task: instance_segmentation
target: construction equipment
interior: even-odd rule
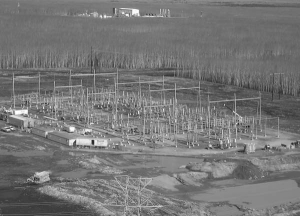
[[[300,140],[296,140],[296,141],[291,143],[291,145],[295,147],[295,148],[299,148],[300,142]]]
[[[50,176],[49,178],[50,172],[48,171],[44,171],[40,172],[35,172],[35,174],[29,178],[27,179],[27,183],[40,184],[50,181]]]

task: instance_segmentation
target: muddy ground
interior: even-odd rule
[[[298,150],[267,151],[259,150],[252,154],[246,155],[240,152],[240,148],[227,151],[210,151],[199,148],[191,149],[184,147],[177,149],[170,147],[162,149],[149,149],[139,153],[137,147],[131,148],[128,153],[118,152],[83,150],[72,149],[36,136],[19,131],[11,133],[0,132],[0,207],[3,214],[16,214],[29,215],[43,213],[55,215],[64,212],[71,214],[75,212],[79,215],[92,215],[96,211],[76,202],[69,202],[55,194],[48,196],[45,186],[70,189],[72,185],[69,181],[80,185],[82,181],[99,180],[113,181],[116,175],[128,175],[132,177],[149,177],[154,179],[147,188],[154,191],[161,200],[167,196],[169,202],[173,202],[173,206],[177,206],[182,214],[191,215],[263,215],[267,212],[278,213],[288,211],[296,211],[298,199],[300,178],[298,155],[300,159],[300,154]],[[263,115],[281,116],[280,135],[277,139],[276,121],[268,130],[268,136],[264,137],[263,133],[258,133],[258,139],[252,140],[246,137],[240,140],[240,145],[246,142],[256,142],[258,149],[267,144],[274,146],[280,146],[282,142],[287,144],[299,138],[299,133],[300,112],[297,112],[298,100],[285,95],[280,101],[270,102],[270,94],[263,93]],[[201,89],[205,92],[209,91],[211,99],[230,98],[236,91],[238,97],[249,97],[258,93],[251,90],[241,89],[203,82]],[[29,186],[24,183],[35,171],[51,170],[51,182],[43,186]],[[3,100],[8,100],[11,93],[9,76],[7,72],[0,78],[2,89],[0,95]],[[18,92],[30,91],[35,87],[34,83],[18,83],[16,88]],[[179,100],[192,104],[194,95],[186,92],[178,94]],[[124,80],[135,80],[140,76],[144,79],[153,79],[153,75],[139,75],[129,73]],[[258,104],[240,103],[239,110],[248,109],[251,114]],[[44,90],[50,89],[52,77],[45,77],[42,86]],[[274,170],[265,170],[263,162],[257,160],[271,159],[266,164],[273,166]],[[68,81],[68,77],[57,73],[55,78],[60,80],[61,84]],[[157,212],[161,215],[169,215],[175,209],[165,208],[168,210]],[[186,201],[190,207],[171,199],[181,199]],[[194,81],[187,79],[180,82],[184,86]],[[180,80],[169,76],[169,83]],[[285,158],[292,156],[296,159],[288,162]],[[286,166],[281,169],[279,165],[285,162]],[[19,74],[33,74],[26,72],[19,72]],[[0,121],[0,127],[6,124]],[[105,82],[100,80],[99,85]],[[272,158],[277,158],[273,162]]]
[[[50,142],[46,143],[40,138],[34,137],[30,134],[16,132],[8,134],[1,132],[0,167],[2,173],[0,181],[1,194],[0,199],[2,212],[8,214],[21,212],[30,214],[48,212],[56,213],[63,212],[82,212],[81,214],[92,214],[93,210],[85,208],[80,205],[75,205],[64,200],[51,197],[37,191],[39,187],[24,184],[27,178],[36,171],[50,170],[52,182],[46,185],[60,187],[61,181],[70,181],[105,180],[109,181],[114,180],[114,176],[121,175],[129,175],[133,177],[150,177],[154,179],[147,188],[167,197],[185,200],[190,203],[209,203],[211,208],[205,210],[213,215],[231,215],[238,215],[245,214],[246,210],[253,209],[262,210],[288,202],[294,202],[298,201],[300,174],[297,170],[270,172],[265,177],[240,179],[234,178],[232,173],[213,175],[209,172],[200,178],[195,180],[198,184],[179,181],[176,175],[180,175],[208,171],[207,167],[203,170],[191,169],[191,165],[207,163],[222,163],[227,165],[233,162],[239,164],[245,157],[250,160],[257,157],[237,152],[232,154],[215,156],[211,155],[195,157],[173,157],[148,155],[114,154],[114,155],[96,152],[90,152],[61,149],[60,145]],[[277,157],[284,158],[284,154],[298,156],[297,152],[288,151],[274,154],[270,153],[268,157]],[[111,167],[112,173],[106,172],[105,166]],[[17,211],[14,205],[22,205]],[[224,172],[224,167],[220,170]]]

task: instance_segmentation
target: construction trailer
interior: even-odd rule
[[[107,139],[91,138],[83,137],[85,138],[77,138],[75,144],[75,146],[80,147],[91,147],[106,148],[108,145],[108,141]]]
[[[34,127],[35,123],[35,119],[27,117],[16,115],[9,115],[7,119],[7,123],[8,123],[18,128],[30,128]]]
[[[39,136],[47,138],[49,132],[53,132],[54,130],[53,128],[39,127],[35,127],[31,129],[31,133]]]
[[[70,133],[58,131],[53,131],[48,133],[47,139],[57,142],[64,145],[71,146],[76,146],[76,142],[77,138],[79,138],[82,136],[72,133]]]

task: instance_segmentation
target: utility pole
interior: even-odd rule
[[[54,79],[53,90],[53,94],[54,104],[52,110],[52,114],[54,110],[55,113],[55,109],[56,101],[55,96],[56,92],[55,94],[56,89],[55,78]],[[55,115],[56,117],[56,112]],[[53,118],[53,113],[52,116]]]
[[[273,102],[274,93],[274,89],[275,77],[275,73],[273,73],[273,79],[272,92],[272,100]]]
[[[39,81],[38,92],[40,98],[40,89],[41,85],[40,72],[39,73],[39,78],[38,76]]]
[[[94,68],[93,73],[94,71],[93,82],[93,91],[96,92],[96,73],[95,75],[96,70]]]
[[[209,131],[208,133],[209,141],[209,145],[210,143],[210,105],[209,92],[208,95],[208,127]]]
[[[92,56],[93,49],[91,45],[91,63],[90,61],[91,67],[91,75],[93,72],[92,70],[93,66],[93,58],[92,60],[93,54]]]
[[[15,108],[15,83],[14,72],[13,74],[13,79],[12,77],[13,87],[13,108]]]

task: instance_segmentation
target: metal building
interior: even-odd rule
[[[39,127],[38,128],[36,127],[31,129],[31,133],[39,136],[47,138],[49,132],[53,132],[54,130],[53,128],[49,128]]]
[[[60,143],[64,145],[71,146],[76,146],[76,139],[82,136],[76,134],[64,132],[56,131],[52,131],[54,132],[49,132],[47,138],[50,140]]]
[[[29,128],[34,127],[35,121],[35,119],[30,118],[21,116],[13,115],[9,115],[7,119],[7,123],[8,123],[18,128]]]
[[[139,17],[140,15],[139,9],[129,8],[120,8],[118,9],[117,10],[117,14],[118,16],[133,17]],[[115,10],[117,9],[114,9],[114,13],[116,13]]]

